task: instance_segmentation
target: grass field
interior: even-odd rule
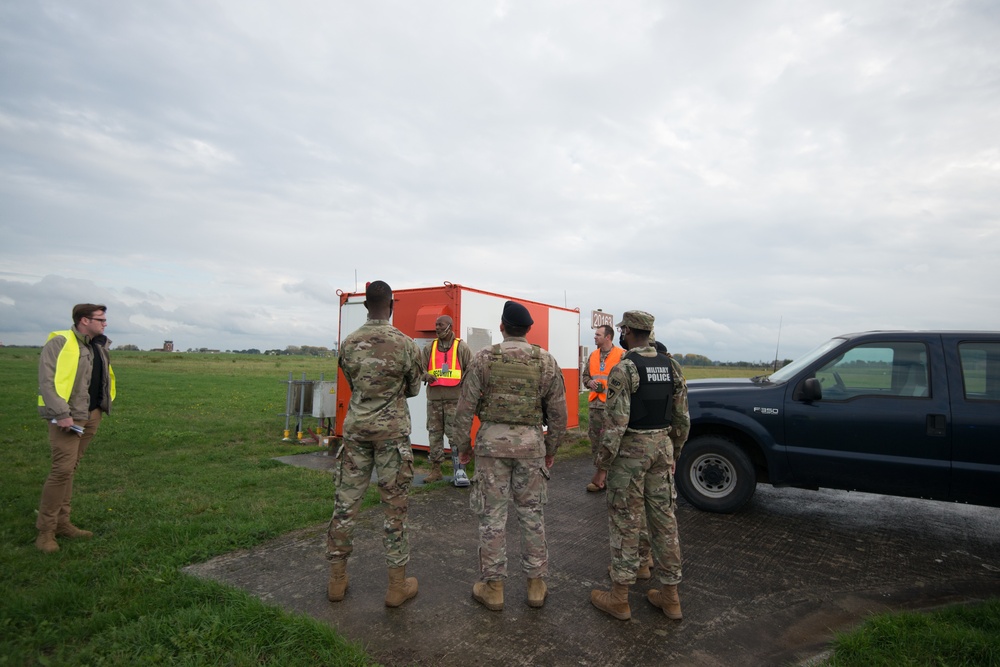
[[[112,355],[120,390],[111,416],[105,420],[76,477],[73,519],[97,535],[90,541],[62,540],[60,552],[46,556],[33,547],[38,496],[49,466],[48,442],[36,409],[38,349],[0,348],[0,449],[4,462],[0,477],[0,665],[371,665],[365,653],[323,624],[270,607],[241,591],[179,573],[180,568],[236,549],[250,547],[291,530],[326,523],[332,510],[333,490],[329,474],[275,463],[273,457],[310,451],[304,446],[282,442],[287,375],[333,378],[334,360],[298,357],[189,354],[119,353]],[[837,659],[837,665],[864,665],[875,650],[890,646],[882,664],[1000,664],[996,642],[1000,604],[965,616],[969,633],[944,635],[942,652],[955,662],[907,661],[908,640],[881,641],[885,631],[877,627]],[[560,458],[590,453],[585,436],[564,445]],[[734,369],[687,368],[688,378],[735,375]],[[960,656],[992,656],[993,662],[960,661]],[[968,637],[980,637],[993,631],[993,645]],[[938,628],[955,620],[931,621]]]
[[[60,552],[46,556],[33,549],[34,523],[40,489],[48,470],[48,446],[36,408],[38,350],[0,349],[0,446],[5,460],[0,487],[0,628],[0,665],[272,664],[277,665],[360,665],[369,662],[363,651],[345,644],[331,629],[308,618],[293,616],[269,607],[242,592],[180,574],[179,567],[258,543],[295,528],[323,523],[332,511],[332,482],[327,474],[274,462],[272,457],[305,451],[301,446],[281,443],[287,373],[308,371],[312,378],[335,369],[329,360],[221,355],[117,353],[113,360],[120,389],[112,415],[104,422],[76,477],[73,519],[97,535],[85,544],[62,539]]]

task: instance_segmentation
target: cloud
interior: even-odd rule
[[[334,344],[337,292],[379,277],[400,288],[449,282],[589,310],[643,308],[670,324],[670,350],[728,359],[767,359],[773,354],[781,321],[781,346],[791,357],[838,333],[874,327],[1000,329],[995,258],[1000,250],[998,71],[1000,12],[975,2],[906,7],[887,0],[799,5],[778,2],[608,6],[598,3],[372,5],[297,1],[286,5],[223,1],[196,5],[49,2],[11,4],[0,10],[0,264],[0,340],[28,343],[65,324],[73,302],[103,299],[109,304],[109,336],[122,343],[234,349]]]

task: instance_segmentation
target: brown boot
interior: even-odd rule
[[[639,580],[649,580],[652,575],[651,569],[653,565],[652,555],[650,555],[639,567],[636,573],[636,578]]]
[[[494,611],[502,611],[504,604],[503,591],[505,583],[501,580],[478,582],[474,584],[473,591],[473,595],[474,599],[482,604],[488,609]]]
[[[594,606],[620,620],[629,620],[631,616],[631,612],[628,600],[628,593],[629,587],[624,584],[612,583],[612,591],[591,590],[591,601]]]
[[[660,589],[650,589],[647,593],[648,600],[655,606],[661,608],[667,617],[673,620],[681,620],[682,616],[678,592],[677,585],[665,585]]]
[[[330,562],[330,569],[328,583],[328,600],[332,602],[342,601],[344,599],[348,585],[348,578],[346,572],[346,560],[335,560]]]
[[[388,569],[389,584],[385,599],[385,605],[388,607],[398,607],[408,600],[416,596],[418,591],[418,582],[416,578],[412,577],[407,578],[405,575],[405,566],[401,567]]]
[[[89,539],[93,536],[93,532],[81,529],[68,522],[57,526],[55,533],[55,535],[60,537],[75,538],[85,538]]]
[[[651,577],[651,560],[641,564],[636,572],[636,580],[649,580]],[[609,577],[611,574],[613,566],[609,565],[608,569]]]
[[[541,578],[528,578],[527,583],[527,603],[530,607],[537,608],[541,608],[544,604],[547,594],[547,587],[545,581]]]
[[[431,471],[425,478],[423,482],[425,484],[434,482],[439,481],[443,479],[440,462],[435,462],[431,464]]]
[[[59,546],[55,538],[54,532],[39,532],[35,542],[36,548],[45,553],[53,553],[59,550]]]

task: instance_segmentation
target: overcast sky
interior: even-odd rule
[[[780,357],[794,357],[837,333],[880,328],[1000,329],[1000,4],[992,0],[621,2],[340,2],[4,0],[0,16],[0,343],[41,344],[47,331],[66,327],[74,302],[106,302],[111,340],[148,349],[173,339],[177,348],[262,349],[337,343],[337,292],[380,278],[396,289],[457,284],[582,310],[582,342],[591,344],[589,311],[648,310],[670,350],[725,360],[771,359],[781,330]]]

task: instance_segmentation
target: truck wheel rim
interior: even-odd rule
[[[705,454],[696,458],[690,468],[690,481],[700,495],[712,498],[724,498],[732,493],[737,483],[737,473],[732,464],[726,459],[714,454]]]

